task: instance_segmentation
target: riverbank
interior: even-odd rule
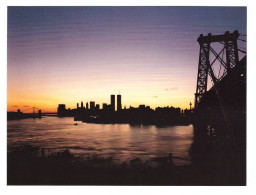
[[[118,163],[114,162],[111,157],[104,157],[95,155],[84,158],[74,156],[67,150],[56,153],[52,153],[45,149],[29,146],[25,146],[8,152],[7,183],[9,185],[152,185],[156,186],[167,185],[227,185],[221,176],[221,173],[215,170],[199,169],[192,165],[182,166],[175,166],[172,162],[171,156],[152,159],[147,161],[143,161],[138,158]]]
[[[188,166],[176,167],[168,157],[158,158],[144,162],[138,158],[133,159],[128,162],[115,163],[111,157],[91,156],[85,158],[75,157],[67,150],[56,153],[48,153],[46,149],[41,149],[30,146],[26,146],[12,151],[8,153],[8,185],[189,185],[191,182],[191,168]]]

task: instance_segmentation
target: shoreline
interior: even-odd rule
[[[197,185],[194,180],[192,165],[177,166],[172,163],[172,155],[152,159],[149,161],[143,161],[139,158],[134,158],[128,161],[122,161],[120,164],[113,161],[112,157],[105,157],[93,155],[86,158],[77,157],[71,154],[69,150],[48,154],[44,148],[33,147],[29,145],[27,146],[17,148],[7,153],[7,185],[155,185],[159,186],[166,185],[190,185],[191,182]],[[199,183],[202,184],[204,180],[202,178]]]
[[[115,163],[111,157],[94,156],[90,156],[85,159],[73,156],[68,149],[61,152],[53,153],[49,155],[43,148],[38,148],[30,146],[24,146],[7,153],[7,185],[102,185],[125,186],[191,186],[242,186],[247,185],[240,179],[234,180],[233,174],[238,170],[220,171],[221,169],[213,164],[202,166],[197,166],[196,164],[177,166],[173,164],[171,154],[167,157],[162,157],[151,160],[155,162],[155,167],[149,162],[144,162],[138,158],[131,159],[130,161],[119,163],[121,164]]]
[[[110,124],[114,125],[119,124],[119,125],[126,124],[133,126],[152,126],[161,127],[178,126],[186,126],[193,125],[193,123],[189,122],[172,123],[164,124],[146,123],[141,123],[123,122],[102,122],[90,121],[76,120],[75,117],[71,116],[45,116],[39,117],[27,116],[29,117],[19,118],[7,119],[7,121],[21,120],[26,119],[42,119],[46,117],[50,117],[67,118],[74,118],[74,122],[79,121],[83,123],[94,124]]]

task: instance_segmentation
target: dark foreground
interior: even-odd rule
[[[115,163],[111,157],[92,156],[85,158],[75,157],[67,150],[57,153],[48,153],[48,150],[36,148],[30,146],[26,146],[12,151],[8,153],[7,182],[8,185],[246,185],[240,181],[233,181],[229,179],[232,175],[227,176],[224,172],[211,168],[200,168],[194,165],[184,166],[176,166],[172,163],[172,159],[169,157],[156,158],[149,161],[143,162],[137,158],[127,162]]]

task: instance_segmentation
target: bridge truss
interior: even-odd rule
[[[200,168],[204,167],[206,171],[219,170],[219,178],[226,178],[226,181],[234,180],[236,183],[244,185],[246,176],[246,53],[246,49],[241,49],[241,45],[237,40],[245,42],[246,47],[246,41],[238,37],[242,36],[246,36],[235,31],[232,33],[227,32],[222,35],[214,35],[208,34],[206,37],[201,34],[197,40],[200,46],[198,70],[195,98],[195,108],[193,121],[194,129],[194,141],[191,147],[191,154],[192,164]],[[239,55],[243,58],[239,61]],[[210,84],[212,84],[210,89]]]
[[[231,72],[234,67],[236,67],[239,62],[238,50],[245,54],[245,52],[237,48],[237,41],[240,35],[237,30],[230,34],[228,30],[224,35],[214,35],[214,36],[210,33],[206,36],[201,35],[197,40],[200,46],[199,58],[198,73],[197,80],[197,84],[195,96],[195,109],[197,109],[199,103],[202,99],[203,96],[207,90],[208,77],[209,75],[214,85],[220,82],[221,79]],[[215,73],[213,68],[217,61],[218,61],[220,65],[218,75]],[[212,46],[213,43],[220,43],[217,47],[221,52],[217,52]],[[210,55],[214,56],[213,60],[210,59]]]

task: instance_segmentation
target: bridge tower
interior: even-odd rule
[[[242,44],[237,45],[237,40],[247,42],[239,38],[239,36],[246,36],[235,31],[232,33],[227,32],[222,35],[213,35],[209,34],[206,36],[200,35],[197,40],[200,46],[198,70],[195,98],[193,125],[194,125],[194,141],[191,147],[191,155],[192,163],[201,170],[204,166],[206,171],[215,170],[220,170],[220,174],[217,178],[228,178],[239,183],[245,183],[246,178],[246,52],[240,49]],[[210,78],[212,82],[212,87],[207,89],[207,83]],[[240,61],[239,59],[238,52],[244,53],[245,55]],[[231,177],[229,173],[234,173]]]
[[[210,75],[214,85],[216,85],[225,75],[230,73],[234,67],[238,64],[239,61],[237,44],[237,40],[240,34],[236,31],[230,34],[228,30],[224,35],[212,35],[210,32],[206,37],[201,34],[197,40],[200,46],[199,59],[198,71],[197,82],[195,97],[195,111],[198,107],[198,105],[201,100],[203,96],[207,90],[208,75]],[[217,59],[224,68],[221,76],[219,75],[218,77],[215,75],[212,67]],[[221,51],[218,54],[210,45],[214,42],[221,43],[222,47]],[[211,63],[210,59],[210,54],[214,54],[215,58]],[[223,58],[223,53],[226,53],[225,58]]]

